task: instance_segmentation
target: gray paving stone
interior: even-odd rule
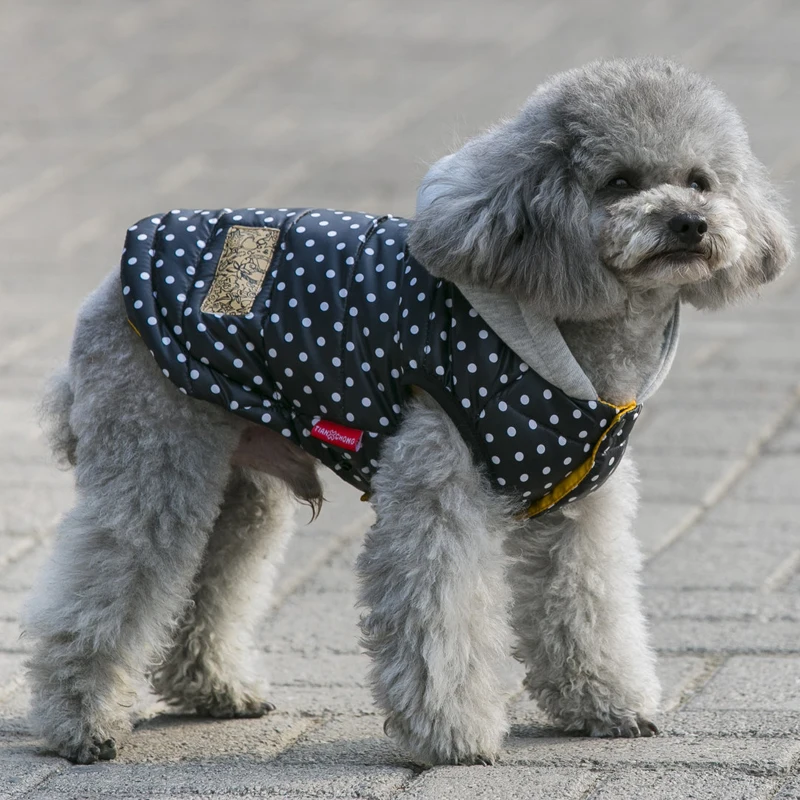
[[[5,653],[22,653],[27,652],[30,648],[28,642],[22,638],[19,623],[15,621],[0,620],[0,652]]]
[[[351,590],[343,592],[302,592],[293,595],[285,601],[273,617],[266,621],[260,635],[264,648],[270,653],[289,652],[303,653],[308,656],[324,651],[342,654],[356,654],[360,652],[358,641],[358,613],[355,607],[356,598]]]
[[[758,532],[786,532],[800,534],[800,511],[794,502],[774,502],[769,504],[769,509],[765,509],[763,503],[737,499],[733,491],[720,500],[713,508],[707,510],[703,518],[703,524],[748,529]]]
[[[735,407],[730,408],[704,407],[700,406],[688,413],[686,408],[659,408],[649,421],[648,427],[636,440],[636,453],[654,450],[658,453],[678,453],[685,458],[695,454],[739,454],[744,452],[750,442],[757,438],[764,428],[765,419],[745,408]]]
[[[597,789],[588,795],[587,800],[617,800],[624,797],[645,796],[651,800],[744,800],[771,800],[776,787],[780,784],[779,779],[738,774],[729,770],[672,770],[659,769],[654,771],[636,770],[604,780]]]
[[[800,621],[800,597],[787,592],[769,594],[758,591],[678,588],[674,589],[655,588],[647,586],[644,590],[646,608],[651,619],[681,619],[740,620],[758,622],[778,620]]]
[[[791,454],[763,455],[731,490],[731,497],[739,500],[769,503],[800,504],[800,494],[797,490],[797,458]]]
[[[367,655],[351,653],[342,654],[323,651],[309,655],[295,652],[277,653],[270,652],[256,655],[255,663],[258,673],[267,677],[274,686],[310,687],[319,688],[323,696],[327,687],[367,687],[367,671],[369,663]]]
[[[634,529],[645,557],[650,557],[660,550],[670,542],[677,528],[684,523],[698,506],[690,503],[646,501],[641,504],[639,512],[637,516]]]
[[[654,644],[659,650],[674,653],[771,653],[800,653],[800,642],[797,636],[797,622],[778,620],[768,622],[690,619],[661,619],[653,621],[651,628]]]
[[[699,523],[651,560],[645,570],[645,581],[649,587],[672,588],[757,589],[763,587],[771,577],[797,549],[797,538],[794,531],[776,529],[736,528]]]
[[[710,663],[708,659],[692,656],[672,656],[660,655],[657,660],[657,673],[662,686],[662,692],[661,711],[668,711],[679,706],[683,701],[685,696],[701,684],[710,670]]]
[[[696,454],[690,458],[671,454],[663,455],[648,451],[636,456],[641,478],[641,491],[644,502],[661,502],[699,503],[727,472],[730,467],[730,460],[727,456],[710,454]]]
[[[797,738],[800,734],[800,715],[793,711],[752,711],[731,709],[708,711],[681,710],[660,715],[658,719],[660,730],[666,735],[683,737],[690,736],[728,736],[747,739],[756,737],[761,738]]]
[[[21,673],[25,658],[22,654],[12,653],[0,652],[0,697],[2,697],[5,687],[15,678]]]
[[[274,757],[317,723],[313,718],[276,711],[257,719],[216,720],[199,718],[193,715],[164,714],[138,725],[130,735],[125,737],[117,762],[134,764],[176,762],[206,758],[243,757],[266,760]]]
[[[343,716],[358,717],[365,715],[376,715],[380,712],[375,705],[370,689],[365,686],[328,686],[324,687],[314,686],[299,686],[273,685],[268,698],[281,710],[296,714],[318,717]]]
[[[154,798],[207,795],[216,797],[220,795],[296,798],[363,798],[367,800],[385,800],[403,788],[414,775],[410,770],[394,767],[362,767],[329,765],[324,767],[286,766],[276,773],[271,762],[207,758],[203,761],[161,765],[135,764],[102,764],[72,768],[37,787],[37,800],[62,800],[87,797]]]
[[[749,774],[768,775],[780,775],[793,767],[800,753],[800,742],[790,739],[748,739],[700,737],[674,737],[661,736],[647,739],[623,740],[607,740],[587,738],[536,738],[529,740],[513,737],[508,740],[502,755],[502,763],[507,764],[557,767],[608,768],[653,768],[666,766],[699,768],[717,767],[740,770]]]
[[[30,746],[23,740],[0,736],[0,797],[11,799],[28,795],[38,796],[38,789],[48,777],[56,775],[66,769],[68,763],[61,759],[53,756],[39,755],[32,756]]]
[[[724,663],[711,679],[686,705],[687,710],[696,709],[735,709],[769,711],[800,711],[800,657],[736,656]]]
[[[404,752],[385,735],[383,729],[383,716],[365,715],[360,717],[338,717],[324,723],[305,734],[280,756],[279,763],[284,764],[351,764],[372,766],[383,765],[406,766],[409,762],[409,755]]]
[[[548,770],[532,767],[495,766],[491,768],[477,767],[438,767],[424,773],[409,786],[402,796],[419,800],[461,800],[467,798],[471,800],[548,800],[575,800],[586,797],[586,792],[598,782],[598,775],[587,771],[569,770]]]

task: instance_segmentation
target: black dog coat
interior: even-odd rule
[[[634,404],[619,408],[599,400],[575,400],[537,374],[499,338],[453,284],[432,277],[406,249],[409,220],[322,209],[227,209],[219,211],[175,211],[140,221],[129,229],[122,258],[122,284],[129,321],[146,343],[164,373],[183,393],[219,404],[249,420],[282,433],[354,485],[366,491],[378,462],[382,440],[396,431],[414,385],[431,394],[452,419],[495,485],[517,497],[530,516],[573,500],[601,485],[619,463],[639,408]]]

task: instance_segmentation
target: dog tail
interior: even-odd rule
[[[39,419],[51,449],[58,462],[65,467],[76,465],[77,438],[70,424],[70,413],[74,400],[73,390],[70,384],[68,367],[64,366],[50,377],[38,409]]]

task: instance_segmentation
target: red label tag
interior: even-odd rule
[[[357,452],[361,447],[363,435],[363,431],[345,426],[331,421],[321,420],[312,427],[311,436],[327,443],[349,451]]]

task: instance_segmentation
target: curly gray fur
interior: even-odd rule
[[[77,505],[60,524],[56,547],[27,614],[34,727],[58,753],[81,763],[115,756],[115,737],[127,727],[126,701],[132,675],[150,670],[159,693],[170,701],[217,717],[259,714],[271,708],[242,670],[239,637],[255,614],[244,603],[265,559],[268,574],[280,558],[293,493],[313,503],[321,497],[314,462],[231,414],[181,394],[164,378],[125,320],[118,277],[112,276],[90,297],[80,316],[68,369],[54,380],[43,406],[54,451],[76,467]],[[630,398],[657,358],[675,299],[712,309],[745,297],[779,274],[791,256],[791,238],[778,196],[752,153],[740,119],[723,95],[706,80],[662,59],[599,62],[546,81],[517,116],[465,145],[438,176],[437,198],[420,215],[411,234],[411,250],[433,273],[453,281],[511,292],[540,313],[553,315],[577,359],[604,397],[618,403]],[[410,403],[400,430],[386,444],[373,486],[377,519],[359,560],[364,644],[373,660],[371,677],[377,703],[387,715],[387,730],[421,762],[484,764],[495,759],[507,728],[497,664],[507,650],[510,617],[529,692],[566,728],[598,736],[651,736],[659,691],[638,594],[639,557],[632,531],[636,503],[635,472],[629,456],[604,488],[567,508],[521,525],[513,519],[445,413],[423,395]],[[696,227],[681,230],[681,214]]]

